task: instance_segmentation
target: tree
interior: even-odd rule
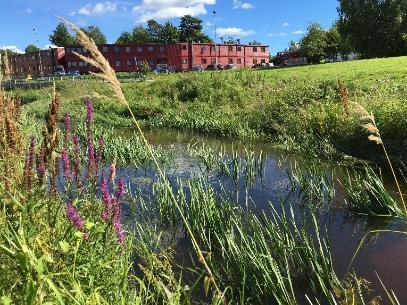
[[[262,45],[262,43],[256,40],[254,40],[248,43],[250,45]]]
[[[325,51],[326,45],[326,31],[317,23],[311,23],[309,26],[305,35],[301,40],[301,50],[311,63],[319,63],[322,58],[326,55]]]
[[[407,0],[339,0],[340,3],[338,9],[339,17],[339,21],[338,25],[341,36],[346,38],[355,51],[366,58],[403,55],[407,54]]]
[[[53,31],[53,33],[49,36],[49,40],[52,44],[60,47],[64,47],[68,45],[76,43],[74,38],[69,32],[67,28],[64,23],[60,22],[57,26]]]
[[[326,39],[325,50],[325,54],[328,58],[335,59],[336,59],[339,53],[340,53],[341,41],[341,37],[339,33],[338,29],[334,24],[326,33]]]
[[[116,44],[127,44],[132,42],[133,38],[131,33],[126,31],[127,32],[122,32],[122,33],[119,37],[116,42]]]
[[[37,52],[41,50],[41,49],[36,46],[32,44],[28,45],[25,49],[25,53]]]
[[[151,42],[151,39],[146,29],[141,26],[137,26],[133,29],[132,34],[132,42],[134,43],[141,44]]]
[[[159,43],[160,42],[161,32],[163,28],[163,26],[156,21],[154,20],[148,20],[147,22],[147,26],[146,30],[150,38],[151,42]]]
[[[189,15],[186,15],[181,18],[179,29],[180,29],[180,38],[181,42],[189,42],[193,41],[200,42],[212,42],[212,40],[206,35],[202,32],[203,26],[202,27],[202,22],[203,21],[198,18],[193,17]]]
[[[297,42],[292,40],[289,42],[289,46],[287,51],[290,52],[300,52],[300,44]]]
[[[162,28],[159,34],[159,42],[162,43],[176,43],[180,42],[180,30],[170,22],[166,22]]]
[[[107,40],[106,37],[101,31],[99,27],[91,25],[85,28],[81,28],[81,30],[91,38],[93,39],[96,44],[106,44]]]

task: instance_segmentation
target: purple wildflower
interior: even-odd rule
[[[103,173],[102,176],[100,184],[100,190],[102,194],[102,200],[104,204],[104,208],[102,214],[102,218],[105,222],[109,221],[112,207],[112,199],[108,191],[108,187],[106,179],[105,179]]]
[[[81,166],[81,152],[79,142],[80,139],[79,136],[75,135],[73,139],[74,145],[73,150],[74,154],[73,171],[73,177],[79,187],[81,186],[81,171],[82,173]]]
[[[119,202],[124,192],[124,182],[123,178],[119,178],[119,180],[117,186],[116,196],[116,200]]]
[[[88,145],[88,161],[87,165],[88,173],[88,177],[92,177],[95,167],[95,153],[93,143],[90,142]]]
[[[81,217],[71,202],[68,202],[66,206],[66,214],[69,220],[70,220],[74,227],[80,230],[82,230],[84,227],[84,223]]]
[[[113,223],[113,227],[116,233],[119,245],[120,244],[122,244],[124,242],[125,238],[124,230],[122,229],[121,218],[121,209],[119,204],[120,203],[115,200],[114,201],[114,210]]]
[[[104,146],[104,141],[101,137],[98,142],[99,145],[98,150],[95,159],[96,170],[95,168],[96,173],[100,172],[99,171],[99,166],[101,162],[103,156]]]
[[[86,101],[86,106],[87,112],[86,121],[87,125],[91,125],[93,120],[93,114],[94,110],[92,102],[89,100]]]
[[[62,153],[61,154],[61,158],[63,170],[63,175],[66,181],[66,182],[70,181],[71,177],[70,168],[70,162],[68,154],[66,149],[63,149]]]

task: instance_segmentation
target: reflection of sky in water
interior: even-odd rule
[[[224,197],[227,196],[232,200],[255,213],[268,209],[271,202],[275,206],[283,202],[291,202],[298,203],[298,193],[292,191],[291,183],[287,175],[294,161],[301,163],[301,159],[290,156],[283,152],[279,152],[271,149],[265,144],[251,144],[251,149],[258,153],[262,150],[265,158],[264,169],[261,177],[257,176],[253,185],[248,186],[241,171],[237,185],[231,177],[225,177],[214,171],[208,172],[206,176],[215,190]],[[371,283],[375,293],[384,296],[384,292],[374,272],[377,272],[387,287],[394,290],[401,304],[407,304],[407,291],[405,282],[407,278],[407,239],[395,234],[386,234],[370,239],[367,245],[363,247],[352,266],[356,271],[358,276],[366,278]],[[321,224],[327,226],[334,264],[339,275],[343,276],[361,239],[366,232],[375,229],[382,229],[397,228],[398,226],[390,221],[385,220],[350,216],[340,207],[343,202],[343,188],[339,183],[335,183],[335,198],[330,211],[321,215]],[[192,136],[186,133],[160,131],[162,132],[146,132],[151,143],[165,145],[174,144],[176,158],[166,172],[171,182],[175,185],[177,178],[186,179],[200,176],[204,166],[198,164],[195,159],[188,156],[186,145],[194,142],[198,144],[204,142],[208,146],[218,150],[222,146],[229,154],[232,149],[236,150],[243,156],[243,145],[222,139]],[[132,189],[147,195],[152,193],[152,185],[156,177],[152,170],[123,168],[118,171],[118,175],[124,176]],[[383,304],[387,304],[387,300],[383,297]],[[304,205],[310,202],[305,200]]]

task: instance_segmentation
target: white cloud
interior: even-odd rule
[[[239,0],[233,0],[233,8],[236,9],[240,9],[238,8],[245,9],[250,9],[254,8],[254,5],[250,3],[246,2],[243,2]]]
[[[289,23],[288,22],[284,22],[282,25],[282,27],[288,27],[289,25]]]
[[[145,22],[151,19],[161,20],[164,19],[178,18],[187,15],[196,16],[201,15],[205,15],[207,12],[205,5],[212,5],[216,3],[216,0],[143,0],[141,4],[133,7],[133,12],[137,17],[137,22]]]
[[[227,36],[235,37],[240,38],[256,34],[254,30],[244,30],[240,28],[233,27],[229,27],[227,28],[219,28],[217,31],[218,35],[222,37]]]
[[[32,14],[32,9],[30,8],[26,8],[23,12],[27,14]]]
[[[104,1],[106,2],[100,2],[94,5],[88,4],[83,7],[79,9],[78,14],[82,15],[91,16],[100,16],[110,12],[115,12],[117,9],[117,4],[109,1]]]
[[[293,31],[292,34],[297,35],[301,35],[305,33],[303,30],[295,30],[297,31]]]
[[[281,32],[279,33],[271,33],[266,36],[271,37],[283,37],[289,34],[285,32]]]
[[[6,50],[6,49],[16,53],[24,53],[23,51],[16,46],[3,46],[1,47],[0,48],[2,50]]]

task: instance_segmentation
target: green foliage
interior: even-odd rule
[[[28,45],[25,49],[25,53],[36,52],[41,51],[39,50],[42,50],[35,45],[32,44]]]
[[[322,58],[326,56],[325,49],[327,48],[326,33],[324,29],[317,23],[313,23],[308,26],[307,33],[301,40],[301,49],[304,54],[308,57],[311,63],[319,63]]]
[[[202,32],[203,28],[202,24],[202,20],[199,19],[195,17],[193,17],[189,15],[186,15],[182,17],[181,16],[179,28],[180,30],[180,38],[181,42],[193,42],[191,41],[200,42],[211,42],[211,39],[206,35]]]
[[[68,45],[73,44],[75,43],[75,39],[69,32],[65,24],[61,22],[57,25],[57,26],[53,31],[53,33],[49,35],[49,39],[52,44],[57,46],[60,47],[64,47]]]
[[[106,44],[107,40],[105,35],[101,32],[100,28],[96,26],[91,25],[84,28],[81,28],[82,31],[91,38],[93,39],[96,44]]]
[[[356,51],[366,58],[394,56],[406,55],[407,49],[407,18],[405,14],[407,10],[407,1],[403,0],[367,1],[341,0],[338,8],[339,16],[339,30],[344,37],[349,37],[349,41]]]

